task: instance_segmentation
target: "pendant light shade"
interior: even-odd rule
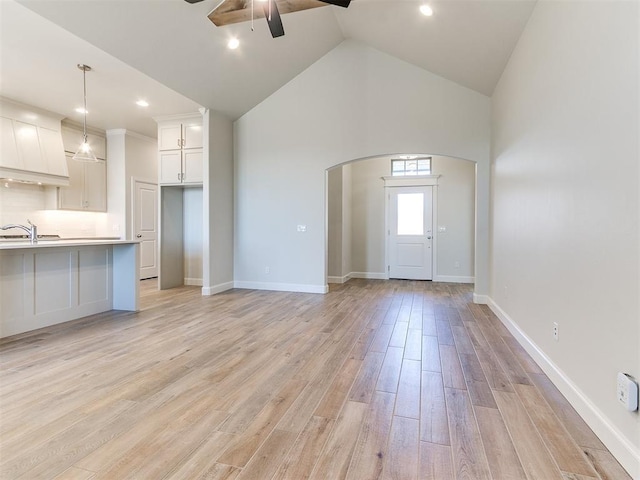
[[[97,162],[98,160],[90,146],[87,139],[86,120],[87,111],[86,96],[86,72],[91,71],[91,67],[83,64],[78,64],[77,66],[83,73],[83,112],[84,116],[83,127],[83,140],[78,149],[71,159],[82,162]]]

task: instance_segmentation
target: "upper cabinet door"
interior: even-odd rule
[[[176,152],[167,152],[159,154],[159,184],[177,184],[182,182],[181,153],[180,151]]]
[[[202,125],[198,124],[185,124],[183,128],[184,137],[183,148],[203,148],[203,142]]]
[[[107,212],[106,173],[106,161],[99,161],[84,164],[84,181],[83,204],[83,208],[90,211]]]
[[[73,160],[71,153],[66,156],[70,184],[66,187],[60,187],[58,190],[58,208],[65,210],[82,210],[83,206],[84,172],[84,163]]]
[[[158,137],[159,150],[163,151],[166,150],[176,150],[182,148],[182,132],[181,125],[166,125],[168,126],[161,125],[158,132],[159,138]]]
[[[15,120],[14,125],[18,152],[25,170],[33,172],[37,172],[48,173],[48,168],[46,160],[43,156],[40,147],[40,143],[38,135],[38,128],[34,125],[24,123]]]
[[[183,172],[182,179],[183,183],[203,183],[203,153],[201,149],[197,150],[183,151]]]
[[[19,157],[13,125],[13,121],[8,118],[0,117],[0,166],[17,169],[22,169],[22,164]]]

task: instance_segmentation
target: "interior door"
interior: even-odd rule
[[[140,242],[140,280],[158,276],[158,259],[157,204],[158,196],[156,184],[138,181],[134,181],[134,203],[133,207],[134,215],[134,235]]]
[[[432,186],[421,186],[417,187],[389,187],[388,241],[387,248],[389,263],[388,269],[390,278],[420,280],[432,280],[432,275],[433,207]]]

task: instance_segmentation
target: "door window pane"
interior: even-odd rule
[[[397,195],[397,235],[424,235],[424,193],[402,193]]]
[[[409,159],[391,159],[392,171],[392,175],[395,176],[424,175],[431,175],[431,157],[419,157],[421,158]]]

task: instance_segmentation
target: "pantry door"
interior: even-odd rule
[[[433,246],[433,186],[414,186],[410,187],[388,187],[387,257],[389,262],[388,268],[389,278],[419,280],[432,280]]]
[[[134,180],[133,216],[134,224],[133,232],[136,240],[140,240],[140,279],[146,279],[158,276],[158,259],[157,202],[158,198],[157,185],[150,183]]]

